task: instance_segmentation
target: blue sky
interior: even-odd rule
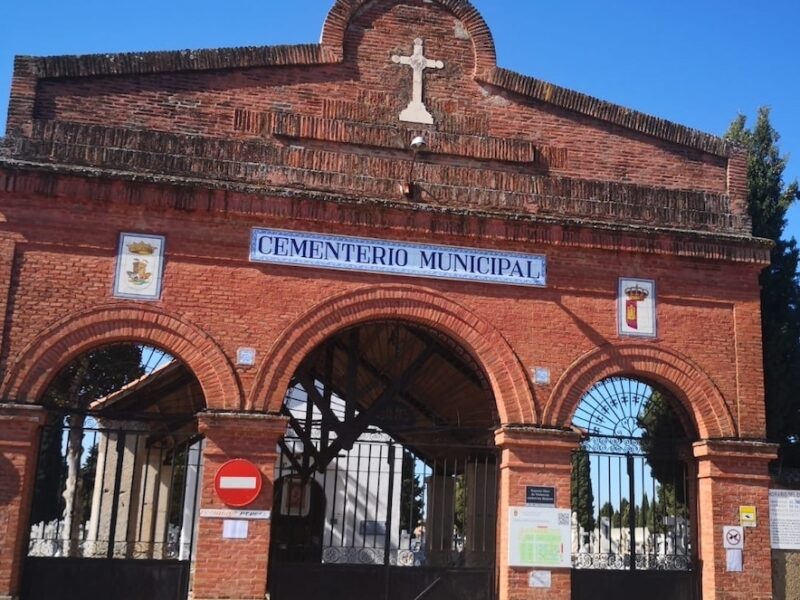
[[[723,134],[738,112],[753,117],[759,105],[772,106],[774,126],[782,133],[781,150],[794,157],[788,165],[787,180],[800,178],[800,82],[795,28],[800,19],[800,3],[795,0],[678,0],[662,1],[620,0],[573,0],[567,3],[550,0],[473,0],[493,31],[501,66],[715,134]],[[103,0],[5,0],[0,21],[0,130],[4,130],[13,58],[14,54],[51,55],[316,42],[332,0],[277,2],[273,0],[229,0],[225,3],[207,0],[138,0],[134,3]],[[793,207],[787,234],[800,238],[800,206]]]

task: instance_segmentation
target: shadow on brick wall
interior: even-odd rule
[[[11,503],[16,497],[20,490],[20,476],[14,464],[4,455],[0,454],[0,506],[5,506]]]

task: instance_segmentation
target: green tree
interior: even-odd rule
[[[611,520],[613,526],[618,528],[621,527],[628,527],[630,515],[631,507],[629,500],[626,498],[622,498],[620,502],[620,510],[614,514]]]
[[[91,499],[94,489],[96,478],[99,448],[98,444],[94,444],[89,448],[86,460],[81,467],[80,472],[81,488],[83,496],[82,507],[82,523],[88,522],[91,516]]]
[[[63,530],[69,542],[67,551],[69,556],[77,556],[79,551],[80,531],[90,490],[84,488],[84,484],[88,484],[87,474],[81,470],[81,457],[84,451],[84,439],[85,413],[92,401],[106,396],[143,375],[144,371],[141,361],[143,347],[133,344],[118,344],[99,348],[81,355],[59,372],[44,394],[43,403],[47,408],[65,410],[64,422],[67,428],[66,447],[62,469],[66,472],[59,480],[65,482],[60,486],[61,497],[55,506],[46,504],[57,499],[44,497],[44,504],[33,503],[36,517],[51,517],[58,506],[63,520]],[[53,446],[57,446],[61,453],[60,428],[53,427],[57,434],[44,438],[48,459],[38,474],[44,479],[53,475]],[[53,487],[47,483],[46,488]]]
[[[62,428],[51,423],[42,430],[39,447],[38,467],[35,479],[34,495],[30,519],[32,524],[45,523],[60,519],[63,514],[64,502],[62,496],[65,472],[61,449],[62,435]]]
[[[414,456],[409,451],[403,450],[400,510],[400,529],[412,533],[421,519],[423,506],[423,497],[424,491],[420,476],[415,473],[415,466],[416,462]]]
[[[467,505],[466,478],[463,474],[455,477],[455,491],[454,522],[455,530],[460,534],[464,534],[467,515]]]
[[[600,509],[599,514],[600,517],[611,517],[615,514],[615,510],[611,502],[605,502]]]
[[[586,450],[582,449],[573,455],[571,478],[571,508],[577,515],[579,525],[586,531],[593,531],[596,525],[594,515],[594,499],[591,478],[591,467],[589,454]]]
[[[797,181],[786,186],[783,177],[788,158],[781,155],[778,145],[780,137],[770,122],[770,110],[763,107],[759,110],[754,128],[748,128],[745,116],[741,115],[732,123],[726,137],[749,151],[748,176],[748,209],[753,222],[753,235],[771,240],[775,243],[771,253],[771,265],[760,274],[762,309],[762,328],[764,352],[766,412],[768,437],[781,443],[783,460],[800,467],[800,451],[796,450],[800,436],[800,289],[798,283],[798,249],[795,239],[787,241],[783,239],[788,208],[800,197]]]
[[[649,498],[646,492],[643,496],[642,503],[640,508],[637,512],[637,520],[636,525],[639,527],[645,527],[652,526],[651,512]]]
[[[645,409],[638,420],[643,433],[640,443],[654,479],[662,485],[671,486],[675,495],[682,498],[686,496],[685,465],[680,461],[679,447],[686,436],[681,422],[673,407],[678,404],[665,392],[654,389]]]

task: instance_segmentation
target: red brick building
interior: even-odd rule
[[[25,564],[44,391],[63,366],[90,349],[117,342],[148,344],[176,356],[199,381],[204,403],[196,418],[206,441],[200,508],[224,508],[213,488],[216,467],[232,457],[249,459],[261,468],[265,486],[253,509],[272,511],[277,445],[288,429],[284,398],[316,348],[354,329],[390,323],[425,332],[449,348],[415,391],[440,413],[489,413],[498,455],[496,544],[491,595],[501,600],[573,596],[575,570],[554,566],[516,567],[509,551],[509,507],[525,506],[527,486],[553,487],[556,508],[570,509],[571,460],[582,439],[573,426],[578,404],[598,382],[624,375],[669,391],[692,437],[688,452],[692,560],[704,599],[771,599],[767,464],[776,454],[765,438],[758,274],[769,261],[769,243],[752,237],[746,209],[746,155],[721,139],[504,69],[496,63],[492,34],[467,0],[337,0],[325,22],[319,45],[92,56],[19,57],[15,64],[7,132],[0,155],[0,375],[0,599],[17,597]],[[272,522],[250,521],[247,540],[224,538],[221,520],[200,517],[193,565],[193,597],[198,600],[265,598]],[[151,296],[120,293],[122,233],[156,236],[165,251],[156,278],[161,285]],[[760,524],[745,535],[743,573],[727,572],[721,527],[738,523],[740,505],[756,506]],[[638,333],[628,314],[627,280],[643,282],[651,318]],[[455,355],[472,370],[462,392],[445,399],[438,387]],[[352,257],[323,255],[324,241],[355,244]],[[461,266],[431,265],[433,251],[462,256]],[[544,587],[531,587],[532,570],[550,573]],[[420,251],[423,263],[415,271],[407,264]],[[283,243],[274,231],[293,232]],[[426,146],[410,147],[418,135]]]

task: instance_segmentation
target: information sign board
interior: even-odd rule
[[[526,486],[526,505],[534,507],[555,507],[556,501],[556,489],[553,487],[531,486]]]
[[[571,519],[569,510],[534,507],[510,507],[508,515],[508,545],[509,565],[515,567],[571,568]]]
[[[770,502],[770,522],[771,544],[772,549],[783,550],[800,550],[800,491],[792,490],[770,490],[769,498]]]

